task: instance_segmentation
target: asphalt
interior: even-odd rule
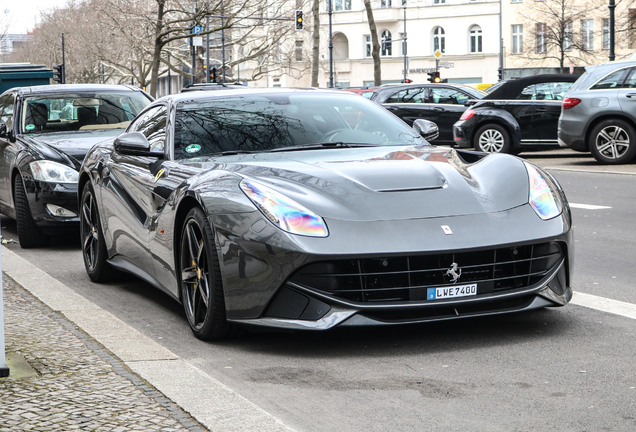
[[[133,431],[225,431],[294,432],[289,427],[245,398],[89,301],[8,249],[2,246],[1,264],[3,277],[5,356],[10,375],[0,379],[0,432],[35,431],[70,431],[81,430],[118,432]]]

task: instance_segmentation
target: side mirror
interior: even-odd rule
[[[114,147],[115,151],[121,154],[135,156],[147,156],[160,158],[163,157],[163,153],[151,151],[150,144],[145,136],[139,132],[133,132],[129,133],[125,133],[114,139]]]
[[[8,137],[7,128],[5,123],[0,123],[0,138],[6,138]]]
[[[439,131],[438,127],[435,123],[428,120],[420,119],[416,119],[413,124],[413,128],[417,133],[428,141],[431,141],[435,139],[439,136]]]

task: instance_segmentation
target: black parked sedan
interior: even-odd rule
[[[126,86],[89,85],[25,86],[11,89],[0,95],[0,147],[2,151],[0,158],[0,212],[16,220],[19,240],[22,247],[26,248],[42,246],[47,242],[47,235],[72,230],[78,230],[77,191],[78,171],[86,153],[95,143],[119,135],[143,108],[153,99],[139,89]]]
[[[552,74],[533,76],[509,80],[497,86],[497,88],[479,101],[471,101],[467,102],[471,107],[465,111],[457,123],[453,126],[454,142],[458,147],[473,147],[477,150],[492,153],[510,153],[515,154],[525,150],[540,150],[559,147],[557,139],[557,128],[563,96],[576,80],[579,75],[564,75]]]
[[[409,125],[413,125],[414,119],[426,119],[437,124],[439,131],[439,137],[435,140],[435,144],[453,144],[453,125],[466,110],[465,102],[472,99],[480,99],[486,95],[483,91],[468,86],[449,84],[410,84],[408,85],[391,85],[375,90],[370,99],[380,104],[404,121]]]
[[[135,274],[182,302],[193,333],[204,340],[232,336],[237,324],[320,330],[341,326],[387,325],[451,319],[565,305],[571,298],[572,235],[570,213],[562,190],[550,174],[518,158],[432,147],[423,137],[436,134],[434,124],[418,118],[412,128],[376,104],[348,92],[280,89],[256,89],[241,91],[194,92],[160,98],[139,115],[119,138],[94,146],[84,161],[79,178],[83,254],[86,270],[92,281],[102,281],[110,276],[112,267]]]

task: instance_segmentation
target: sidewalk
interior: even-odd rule
[[[4,274],[5,331],[7,363],[10,369],[10,377],[0,379],[0,431],[63,431],[80,430],[103,431],[203,431],[207,430],[164,396],[133,373],[117,358],[65,318],[44,305]]]
[[[0,378],[0,432],[42,431],[47,432],[83,430],[117,432],[134,431],[295,432],[276,418],[212,377],[77,293],[5,247],[0,247],[2,256],[5,339],[5,351],[10,373],[8,378]]]

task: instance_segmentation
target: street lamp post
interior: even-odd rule
[[[210,78],[210,66],[209,59],[210,61],[209,52],[210,48],[209,39],[209,33],[207,33],[206,36],[206,83],[210,83],[211,79]],[[206,32],[210,31],[209,30],[209,15],[206,15]]]
[[[329,26],[329,42],[328,46],[329,50],[329,88],[334,88],[333,75],[333,48],[332,25],[332,0],[328,0],[328,4]]]
[[[403,27],[403,39],[402,43],[404,62],[404,70],[403,75],[404,79],[404,83],[407,83],[407,44],[406,21],[406,12],[407,0],[403,0],[402,3],[404,12]]]
[[[608,5],[609,11],[609,60],[614,62],[615,58],[615,0],[609,0],[609,7]]]
[[[502,0],[499,0],[499,60],[498,77],[500,81],[503,80],[503,46],[502,23]]]

